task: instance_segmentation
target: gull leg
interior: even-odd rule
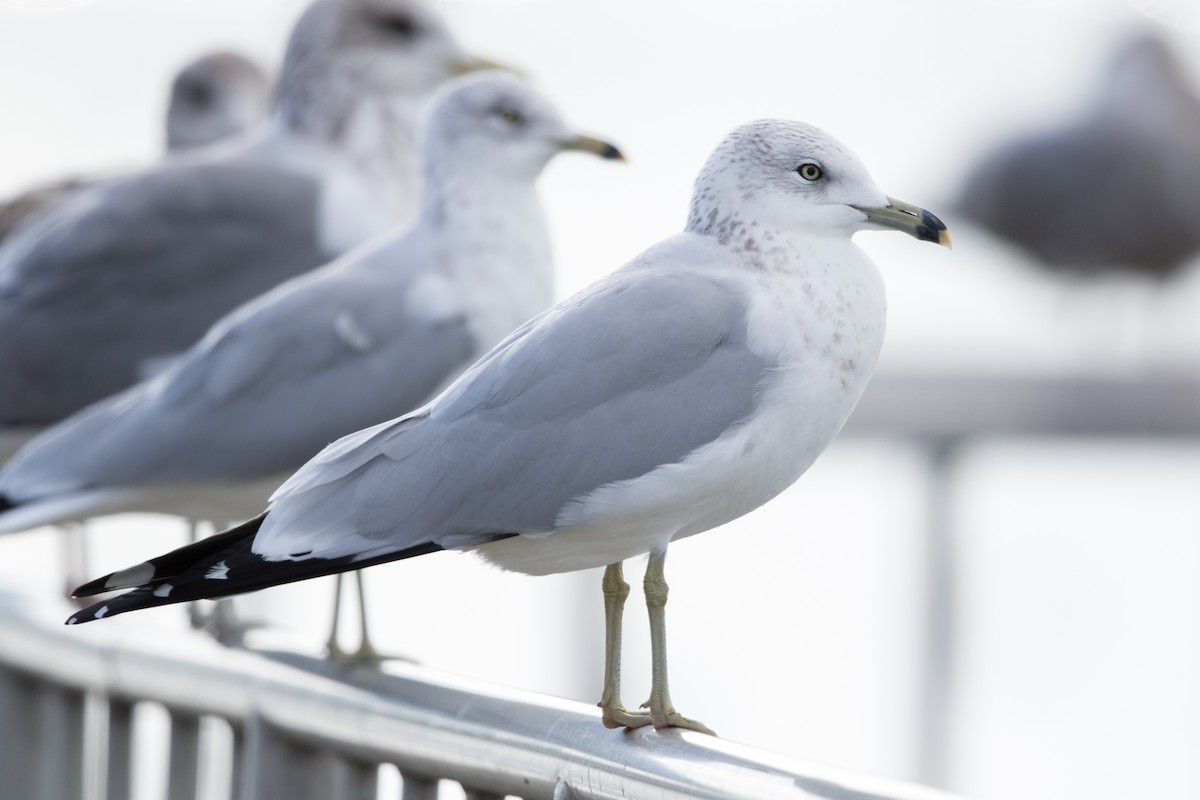
[[[89,564],[87,521],[73,521],[62,524],[63,559],[66,597],[71,598],[73,590],[88,580]],[[94,598],[72,598],[73,602],[80,607]]]
[[[610,728],[625,727],[639,727],[651,723],[650,715],[642,712],[629,712],[623,706],[620,699],[620,667],[622,618],[624,605],[630,590],[629,584],[624,580],[622,564],[618,562],[607,566],[602,579],[602,587],[605,605],[606,636],[604,684],[600,704],[603,725]]]
[[[644,707],[649,707],[649,714],[655,728],[678,727],[715,735],[713,731],[701,723],[682,716],[675,709],[669,696],[665,625],[665,609],[669,588],[664,578],[665,549],[651,552],[644,580],[644,588],[650,623],[652,655],[652,682],[651,695]]]
[[[357,593],[359,604],[360,643],[356,656],[357,660],[377,663],[385,658],[376,649],[370,639],[367,616],[367,604],[365,594],[365,577],[362,571],[357,571],[353,573],[357,588]]]
[[[349,660],[349,654],[342,649],[338,642],[338,635],[341,613],[341,601],[344,573],[337,573],[335,587],[335,597],[330,634],[326,644],[327,655],[330,660],[344,662]]]
[[[370,637],[368,623],[364,573],[360,570],[352,573],[338,573],[337,578],[337,592],[335,602],[334,621],[327,647],[329,659],[343,663],[377,665],[384,661],[403,661],[412,662],[412,659],[404,656],[384,654],[376,649]],[[354,652],[344,651],[337,642],[337,633],[340,621],[340,612],[343,575],[352,575],[357,587],[360,630],[360,645]]]

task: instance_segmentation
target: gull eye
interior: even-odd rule
[[[397,14],[383,16],[379,18],[379,25],[385,30],[401,38],[408,39],[413,39],[417,32],[417,27],[415,22],[412,17],[404,14]]]
[[[511,108],[505,108],[498,111],[499,117],[505,122],[510,125],[515,126],[522,124],[524,119],[521,113]]]
[[[823,171],[817,164],[811,163],[804,163],[794,170],[805,180],[811,182],[819,180],[823,175]]]

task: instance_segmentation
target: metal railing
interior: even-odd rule
[[[469,800],[510,796],[562,800],[633,798],[827,798],[831,800],[933,800],[950,796],[933,790],[852,775],[692,733],[605,730],[597,709],[582,704],[482,685],[405,664],[388,665],[387,671],[342,666],[291,651],[230,649],[201,634],[183,630],[150,637],[121,621],[79,629],[63,627],[58,619],[39,620],[12,597],[0,598],[0,797],[36,800],[123,800],[131,794],[136,707],[149,702],[162,706],[170,717],[166,776],[169,800],[203,797],[303,800],[376,800],[381,764],[395,765],[402,777],[402,800],[433,800],[443,778],[460,784]],[[213,771],[228,776],[222,786],[198,788]],[[224,748],[214,744],[213,719],[225,726]]]
[[[459,783],[469,800],[515,796],[525,798],[827,798],[841,800],[917,800],[949,797],[933,790],[860,777],[690,733],[605,730],[594,707],[471,683],[405,664],[389,665],[387,672],[343,667],[291,651],[232,650],[188,630],[148,639],[130,636],[123,620],[67,630],[58,618],[41,620],[16,599],[0,594],[0,798],[39,800],[124,800],[132,795],[135,743],[139,707],[155,703],[167,711],[170,744],[160,748],[169,800],[351,799],[379,797],[381,765],[393,765],[400,775],[399,796],[407,800],[436,799],[442,779]],[[877,376],[844,435],[905,438],[930,454],[925,637],[921,686],[915,687],[924,716],[919,739],[923,779],[936,783],[942,776],[956,681],[956,544],[951,520],[956,466],[964,445],[988,436],[1200,437],[1200,376],[1100,375],[1025,377],[884,374]]]
[[[929,483],[923,550],[923,642],[919,650],[921,662],[914,671],[921,684],[913,689],[918,698],[917,775],[923,782],[945,786],[951,771],[947,760],[951,747],[952,713],[958,702],[960,625],[955,610],[960,607],[959,556],[961,549],[954,523],[955,480],[965,448],[980,441],[1021,437],[1056,438],[1200,440],[1200,373],[1190,366],[1185,372],[1156,369],[1040,374],[1010,374],[933,371],[883,371],[875,376],[841,435],[845,437],[906,439],[920,447],[928,456]]]

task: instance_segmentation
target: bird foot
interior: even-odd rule
[[[656,730],[666,728],[680,728],[699,732],[716,737],[716,733],[702,723],[683,716],[672,707],[667,707],[663,709],[655,709],[652,702],[648,701],[640,707],[650,709],[647,715]]]
[[[416,664],[416,660],[407,656],[381,653],[368,643],[360,645],[355,651],[347,651],[335,642],[331,641],[326,644],[327,659],[332,662],[347,666],[364,666],[377,669],[385,662],[396,661]]]
[[[636,728],[652,724],[651,715],[645,712],[628,711],[619,702],[606,704],[603,700],[599,705],[602,710],[602,722],[606,728]]]

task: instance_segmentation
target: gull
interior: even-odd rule
[[[370,237],[409,221],[419,189],[415,147],[416,127],[431,92],[452,75],[486,65],[465,55],[441,19],[415,0],[315,0],[293,28],[279,76],[271,118],[261,131],[230,147],[172,159],[150,169],[104,182],[25,226],[0,249],[0,435],[10,450],[41,428],[130,385],[197,341],[219,317],[289,278],[323,264]]]
[[[261,67],[247,57],[233,51],[216,51],[197,58],[181,69],[172,82],[166,120],[166,145],[169,152],[181,152],[210,145],[252,130],[265,120],[271,82]]]
[[[208,146],[250,131],[262,122],[266,114],[270,84],[262,68],[244,56],[230,51],[218,51],[201,56],[183,67],[172,81],[165,124],[166,149],[170,154]],[[23,192],[0,205],[0,243],[18,226],[61,203],[74,194],[99,182],[100,178],[74,177],[43,184]]]
[[[451,84],[430,115],[423,147],[424,196],[415,224],[405,232],[361,246],[332,264],[291,280],[226,316],[170,369],[63,421],[30,442],[0,472],[0,533],[130,511],[162,512],[203,519],[242,520],[258,514],[274,488],[333,439],[418,407],[523,322],[549,307],[553,300],[553,259],[535,181],[551,157],[565,150],[585,151],[610,159],[622,157],[613,145],[572,131],[549,102],[519,78],[501,73],[483,73]],[[372,651],[364,635],[363,655]],[[329,640],[336,654],[336,629]]]
[[[205,597],[217,597],[447,549],[471,551],[503,569],[538,575],[605,566],[606,649],[601,721],[609,727],[679,727],[712,732],[675,710],[667,681],[664,563],[669,543],[719,526],[755,509],[795,482],[841,429],[876,366],[885,333],[885,292],[878,270],[850,237],[864,229],[896,229],[948,247],[946,227],[929,212],[883,195],[856,156],[829,135],[805,123],[761,119],[738,128],[717,147],[696,180],[685,231],[656,245],[625,266],[519,328],[432,401],[409,415],[351,434],[331,444],[278,488],[263,514],[225,532],[83,585],[78,596],[133,587],[133,591],[88,607],[67,620],[71,624],[114,616],[131,610]],[[644,583],[652,645],[652,687],[647,711],[628,711],[620,701],[621,618],[628,591],[621,562],[648,553]]]
[[[1172,276],[1200,251],[1200,227],[1194,220],[1200,197],[1200,100],[1179,62],[1160,38],[1145,32],[1125,42],[1115,54],[1094,106],[1081,118],[1060,129],[1023,136],[986,155],[964,180],[960,206],[963,216],[1023,249],[1048,271],[1094,277],[1102,273],[1127,273],[1161,281]]]

